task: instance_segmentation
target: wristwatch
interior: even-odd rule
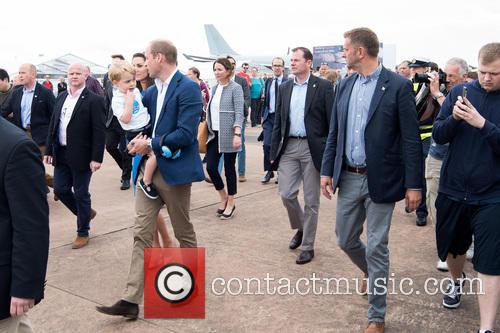
[[[445,97],[443,93],[441,91],[437,96],[433,96],[433,99],[436,100],[437,100],[442,97]]]
[[[147,142],[148,147],[152,150],[152,139],[148,139]]]

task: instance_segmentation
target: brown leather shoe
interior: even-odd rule
[[[385,331],[385,324],[382,322],[369,322],[369,323],[365,331],[365,333],[384,333]]]
[[[89,241],[89,237],[87,236],[85,237],[77,236],[73,242],[72,247],[72,249],[78,249],[83,247],[87,245]]]
[[[90,216],[90,220],[92,220],[96,217],[97,213],[94,209],[91,208]]]

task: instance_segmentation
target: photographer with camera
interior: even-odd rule
[[[441,105],[445,102],[445,97],[452,88],[456,85],[466,81],[468,69],[468,65],[466,61],[460,58],[453,58],[448,60],[444,68],[445,84],[440,84],[439,74],[436,72],[429,73],[429,86],[432,97]],[[431,138],[431,144],[426,161],[425,170],[425,174],[427,190],[426,202],[431,217],[436,223],[436,214],[435,203],[438,191],[441,167],[448,148],[448,144],[442,145],[437,144]],[[437,264],[437,269],[441,271],[448,271],[447,262],[439,260]]]
[[[429,70],[433,67],[437,71],[437,65],[424,59],[413,59],[409,65],[413,78],[413,87],[414,87],[417,115],[419,122],[419,130],[422,143],[422,150],[423,160],[426,159],[430,147],[433,123],[440,109],[440,105],[433,97],[431,93]],[[416,226],[425,226],[427,223],[428,210],[427,209],[426,201],[422,200],[416,211],[417,216],[416,221]],[[444,73],[439,73],[439,83],[442,84],[446,81]],[[425,180],[424,178],[422,193],[422,197],[425,197],[427,192]],[[423,165],[424,170],[425,172],[425,165]]]

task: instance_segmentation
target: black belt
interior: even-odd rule
[[[346,164],[344,166],[344,170],[355,173],[360,174],[365,174],[367,170],[367,168],[365,167],[352,167]]]
[[[292,139],[294,139],[303,140],[308,138],[305,136],[290,136],[287,138]]]

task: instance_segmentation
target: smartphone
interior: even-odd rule
[[[462,92],[462,98],[467,98],[467,88],[468,87],[464,86]]]

